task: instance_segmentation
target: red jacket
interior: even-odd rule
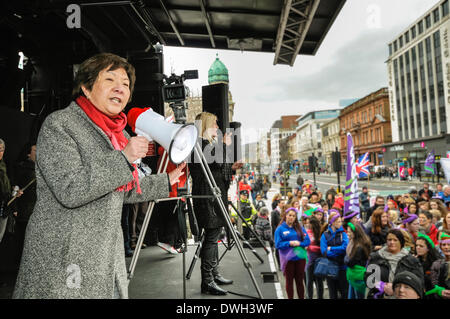
[[[180,182],[173,185],[169,194],[169,197],[177,197],[177,187],[184,187],[184,186],[186,182],[186,166],[183,170],[184,174],[179,178]],[[157,166],[159,167],[164,151],[164,148],[160,146],[158,149],[158,153],[159,157]],[[167,173],[172,171],[173,170],[177,167],[173,162],[169,161],[166,170]],[[167,157],[167,153],[165,157],[166,159]]]
[[[430,231],[425,235],[428,235],[432,241],[433,241],[435,245],[439,245],[438,236],[438,232],[439,232],[437,228],[433,223],[430,228]]]

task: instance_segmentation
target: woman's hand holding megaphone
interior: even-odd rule
[[[123,152],[126,156],[129,162],[132,163],[141,158],[145,157],[148,151],[148,147],[149,141],[143,136],[134,136],[133,138],[132,136],[123,150]]]
[[[183,162],[177,166],[177,168],[168,173],[170,184],[173,185],[178,182],[179,182],[179,178],[184,174],[183,169],[185,168],[186,164],[186,162]]]

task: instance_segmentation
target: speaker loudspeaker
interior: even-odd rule
[[[138,108],[132,108],[128,114],[128,122],[136,134],[141,135],[149,139],[153,139],[163,147],[168,152],[171,162],[178,164],[182,162],[190,155],[196,144],[198,136],[198,131],[194,124],[180,124],[168,123],[163,116],[150,109],[145,110]],[[140,112],[142,112],[136,117],[134,116]],[[133,124],[133,117],[135,121]]]

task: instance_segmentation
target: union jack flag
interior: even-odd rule
[[[369,161],[369,153],[367,152],[359,158],[356,164],[356,173],[358,174],[358,178],[360,178],[365,177],[369,175],[369,171],[368,168],[370,164]]]

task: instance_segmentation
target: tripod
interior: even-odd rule
[[[196,250],[188,271],[186,275],[186,279],[190,279],[191,276],[196,263],[200,256],[200,252],[203,245],[204,239],[204,234],[202,233],[199,239],[199,243]],[[246,247],[249,248],[252,252],[258,259],[262,263],[264,263],[264,261],[256,251],[246,239],[236,230],[234,230],[239,238]],[[231,242],[226,245],[222,240],[222,242],[226,248],[226,249],[219,259],[219,263],[221,261],[227,251],[232,249],[232,248],[235,244],[235,242]],[[227,236],[229,240],[231,240],[230,236]]]
[[[253,273],[251,269],[251,265],[248,261],[244,251],[242,245],[238,239],[224,204],[221,197],[221,192],[216,183],[213,177],[203,153],[200,145],[197,143],[194,149],[195,153],[200,160],[201,167],[213,195],[186,195],[179,197],[169,198],[156,200],[152,200],[149,205],[142,227],[129,269],[128,274],[128,278],[130,281],[133,277],[137,261],[150,218],[156,202],[168,200],[183,199],[187,200],[190,198],[209,198],[214,197],[218,204],[229,229],[244,265],[245,266],[254,285],[260,299],[264,298],[263,297]],[[186,295],[184,270],[184,257],[183,259],[183,275],[184,299]],[[159,171],[165,165],[161,165]]]

